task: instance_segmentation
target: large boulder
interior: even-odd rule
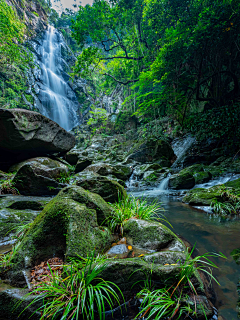
[[[33,160],[20,164],[20,168],[16,174],[12,181],[13,186],[17,189],[20,194],[25,195],[42,196],[51,195],[55,195],[66,185],[65,180],[67,176],[68,172],[67,167],[64,165],[54,167],[50,167],[45,165],[40,162]]]
[[[133,146],[129,153],[129,159],[131,159],[142,163],[151,162],[157,162],[161,164],[163,166],[169,166],[173,163],[176,158],[176,157],[172,148],[170,144],[163,140],[149,139],[148,141],[142,142]]]
[[[212,202],[216,201],[222,201],[223,197],[221,196],[222,192],[221,186],[214,186],[214,187],[207,189],[201,188],[197,188],[189,191],[184,197],[182,201],[191,205],[208,206],[210,206]]]
[[[104,201],[99,195],[88,192],[80,187],[74,186],[62,190],[60,194],[47,204],[43,211],[37,217],[22,241],[19,248],[18,252],[15,257],[16,265],[30,267],[41,261],[57,256],[62,258],[66,256],[70,257],[77,256],[87,257],[96,248],[96,254],[111,246],[111,235],[107,228],[98,225],[98,214],[101,220],[111,212],[111,208]]]
[[[74,147],[75,143],[75,137],[59,126],[57,123],[38,113],[22,109],[0,109],[0,169],[4,170],[8,169],[11,165],[29,158],[39,156],[45,156],[51,154],[61,154],[65,153]]]
[[[129,219],[124,225],[124,235],[127,239],[129,244],[138,247],[149,250],[158,251],[168,248],[174,248],[174,251],[185,251],[185,247],[181,240],[168,228],[159,222],[155,222],[136,219]]]
[[[89,166],[83,171],[86,172],[93,172],[103,176],[113,175],[114,176],[118,179],[124,180],[124,181],[128,179],[130,176],[132,172],[130,166],[126,165],[124,165],[120,163],[113,165],[105,163],[97,163]]]
[[[118,201],[119,197],[124,197],[126,193],[122,185],[112,179],[107,178],[106,176],[102,176],[94,172],[89,172],[85,171],[87,172],[82,172],[75,175],[71,181],[73,183],[85,189],[95,193],[98,193],[105,201],[113,203],[117,201]]]

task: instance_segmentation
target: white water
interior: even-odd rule
[[[178,138],[173,141],[172,146],[174,152],[177,157],[177,159],[172,166],[172,168],[176,168],[181,167],[181,163],[184,157],[188,151],[195,141],[195,138],[190,135],[186,135],[183,139]]]
[[[38,52],[40,59],[39,63],[41,70],[41,84],[39,94],[39,98],[43,106],[43,114],[58,123],[62,127],[68,131],[78,124],[77,110],[79,106],[76,96],[74,92],[66,81],[63,79],[62,74],[63,69],[62,66],[63,62],[66,63],[61,56],[61,49],[64,44],[64,40],[61,34],[53,27],[49,26],[48,30],[47,30],[42,44],[39,48]]]

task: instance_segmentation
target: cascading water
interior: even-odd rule
[[[190,135],[186,135],[183,139],[178,139],[180,138],[175,139],[173,143],[172,142],[172,147],[174,152],[177,157],[177,159],[172,166],[173,169],[180,168],[182,167],[182,161],[190,148],[196,140],[195,138]]]
[[[38,93],[38,97],[41,102],[43,108],[41,110],[43,114],[56,122],[61,126],[68,131],[78,124],[79,120],[78,119],[77,112],[79,105],[76,95],[72,89],[62,76],[63,72],[63,65],[67,63],[61,58],[61,50],[65,45],[62,35],[53,27],[49,26],[42,43],[42,45],[36,48],[38,61],[41,70],[41,74],[39,77],[40,83],[37,83],[39,88]]]

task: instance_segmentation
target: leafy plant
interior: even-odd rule
[[[196,310],[192,310],[189,304],[187,303],[189,295],[193,296],[196,302],[197,300],[198,292],[194,285],[194,280],[197,270],[206,273],[209,277],[211,282],[212,280],[219,284],[218,282],[212,273],[212,268],[217,268],[217,265],[208,258],[213,257],[227,258],[221,253],[208,253],[192,258],[192,254],[195,247],[187,254],[185,262],[176,266],[180,269],[175,284],[168,288],[154,290],[150,290],[148,286],[149,280],[146,283],[144,288],[138,293],[137,297],[143,299],[141,306],[142,308],[141,312],[139,312],[138,316],[145,317],[146,315],[146,319],[160,319],[165,317],[172,320],[175,316],[177,320],[184,314],[188,313],[196,314]],[[199,302],[204,314],[205,314],[204,308],[199,300]]]
[[[11,267],[12,263],[12,260],[16,254],[18,250],[19,246],[21,243],[19,240],[14,246],[13,244],[11,251],[5,254],[0,254],[0,267],[5,268]]]
[[[107,268],[107,262],[105,258],[98,258],[97,263],[94,257],[94,252],[86,259],[81,259],[80,261],[71,263],[71,265],[65,265],[61,276],[52,272],[49,282],[42,282],[30,293],[25,296],[27,297],[31,294],[37,294],[37,296],[31,303],[31,305],[37,302],[42,302],[42,306],[37,310],[42,312],[41,319],[49,318],[56,319],[60,316],[62,320],[71,319],[79,319],[79,317],[86,319],[94,319],[97,313],[100,319],[100,320],[105,319],[105,309],[107,305],[111,310],[115,303],[120,304],[119,295],[123,297],[119,288],[112,282],[104,280],[98,276]]]
[[[113,209],[113,214],[107,219],[110,229],[114,232],[117,228],[123,235],[123,227],[125,222],[131,218],[133,218],[151,221],[155,220],[159,221],[163,221],[169,223],[161,212],[164,211],[160,204],[155,201],[153,201],[150,205],[146,199],[138,199],[131,195],[128,195],[124,197],[119,197],[118,203],[110,204]]]

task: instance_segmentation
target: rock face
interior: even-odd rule
[[[220,201],[222,200],[222,196],[221,195],[222,191],[220,187],[218,186],[217,186],[207,189],[202,188],[198,188],[191,190],[184,196],[183,201],[183,202],[187,203],[191,205],[209,206],[214,200]]]
[[[65,179],[68,174],[68,167],[57,161],[42,157],[28,160],[12,167],[13,168],[19,169],[12,181],[14,187],[18,190],[20,194],[29,196],[30,195],[37,196],[56,195],[62,188],[66,186]]]
[[[93,172],[81,172],[73,177],[72,182],[78,186],[95,193],[98,193],[105,201],[113,203],[117,201],[118,201],[119,196],[121,197],[125,196],[126,193],[122,185],[121,186],[118,182]]]
[[[35,263],[54,256],[64,257],[64,255],[72,257],[78,255],[85,257],[96,248],[96,253],[101,252],[111,244],[111,235],[107,228],[100,227],[98,223],[98,219],[102,220],[103,216],[107,217],[112,210],[99,195],[88,192],[78,186],[65,188],[50,202],[46,206],[39,216],[35,219],[33,224],[25,236],[20,246],[15,260],[23,266],[31,266]]]
[[[112,165],[104,163],[96,163],[98,164],[93,164],[87,167],[84,171],[85,172],[93,172],[103,176],[113,175],[114,176],[118,179],[124,180],[124,181],[128,179],[129,176],[130,178],[131,172],[132,172],[130,167],[125,165],[119,164]]]
[[[0,169],[5,170],[9,168],[13,164],[37,156],[45,156],[51,154],[65,153],[74,147],[75,143],[75,139],[73,135],[69,133],[53,121],[38,113],[20,109],[0,109]]]
[[[162,140],[149,139],[149,140],[133,147],[130,152],[129,159],[131,159],[142,163],[151,162],[157,162],[161,164],[163,166],[170,166],[172,162],[173,163],[176,158],[176,157],[170,144]]]

